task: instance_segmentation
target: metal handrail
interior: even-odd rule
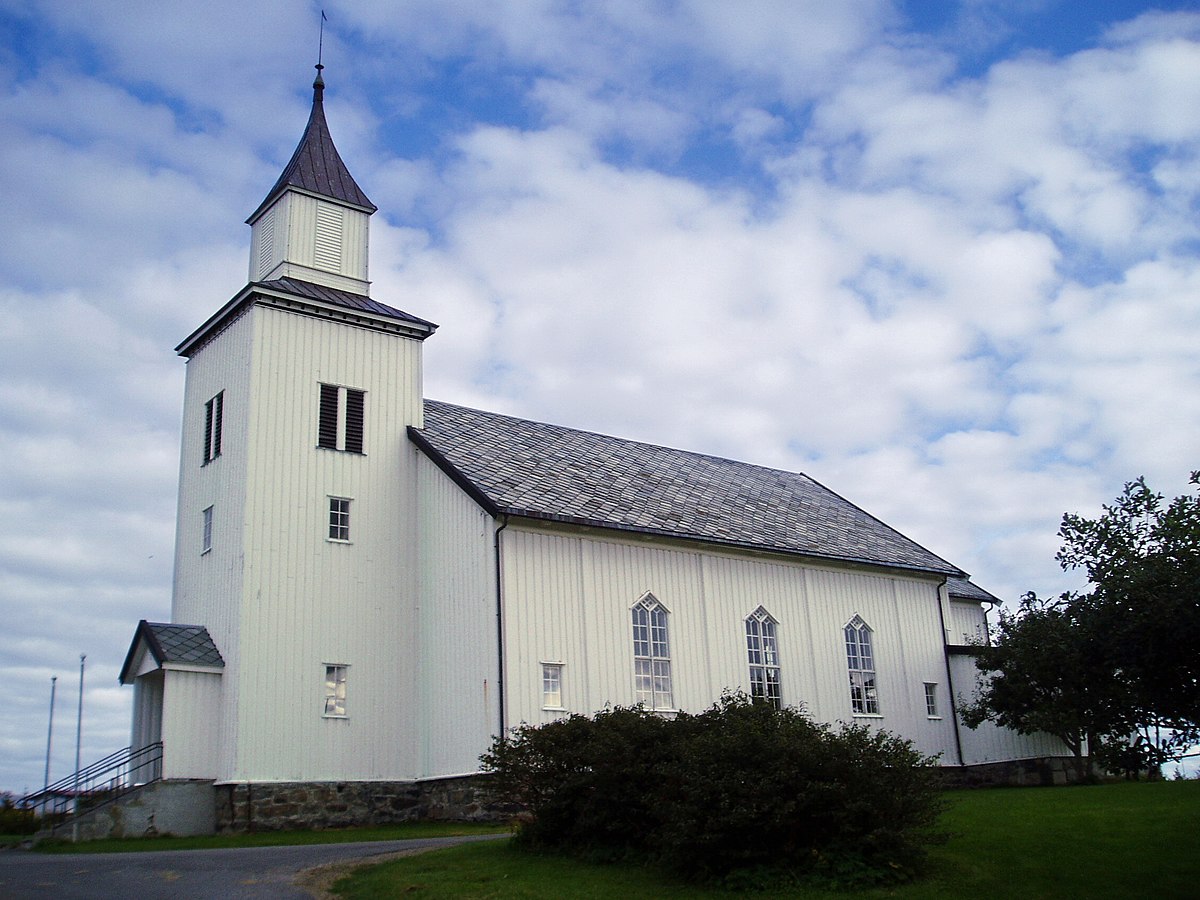
[[[160,780],[163,745],[161,741],[135,750],[127,747],[117,751],[44,788],[20,798],[15,804],[20,808],[33,810],[40,818],[61,821],[72,815],[77,815],[100,804],[120,796],[140,784]]]

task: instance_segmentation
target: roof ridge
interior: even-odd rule
[[[455,408],[477,413],[493,418],[502,418],[512,421],[605,439],[658,450],[663,450],[688,456],[693,458],[708,460],[723,464],[731,464],[761,471],[801,477],[815,484],[820,484],[805,472],[777,468],[758,463],[662,444],[635,438],[630,438],[573,426],[547,422],[477,408],[426,397],[424,403]]]

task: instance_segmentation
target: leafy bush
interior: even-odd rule
[[[654,861],[692,878],[743,887],[816,876],[841,884],[895,881],[909,877],[921,866],[941,804],[933,762],[913,750],[910,743],[882,731],[843,725],[836,730],[816,723],[798,709],[779,709],[737,694],[727,695],[703,713],[667,719],[639,708],[614,708],[590,718],[576,715],[541,727],[522,726],[506,739],[497,739],[483,760],[499,798],[525,808],[518,836],[522,845],[581,854],[593,859],[633,858]]]
[[[38,830],[38,820],[33,810],[17,807],[12,793],[4,792],[0,797],[0,834],[16,835],[31,834]]]

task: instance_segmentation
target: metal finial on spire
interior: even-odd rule
[[[313,83],[314,93],[314,103],[323,102],[323,95],[324,83],[322,73],[324,67],[322,63],[323,53],[323,33],[324,23],[328,20],[324,10],[322,10],[319,28],[318,62],[315,66],[317,73]]]

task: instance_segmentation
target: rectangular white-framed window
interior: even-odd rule
[[[941,718],[938,705],[937,683],[924,683],[924,689],[925,703],[928,717],[932,719]]]
[[[350,516],[351,498],[330,496],[329,501],[328,540],[335,542],[350,542]]]
[[[844,628],[844,635],[848,665],[852,714],[864,716],[879,716],[880,712],[872,640],[872,630],[860,616],[856,615]]]
[[[652,594],[647,593],[632,608],[632,621],[636,702],[651,710],[674,711],[673,694],[668,631],[668,611]]]
[[[204,441],[202,466],[207,465],[221,455],[223,426],[223,390],[205,403]]]
[[[317,447],[359,454],[364,453],[365,391],[322,383],[319,388],[318,437]]]
[[[542,678],[543,708],[550,710],[563,710],[562,693],[562,676],[563,664],[559,662],[542,662]]]
[[[201,555],[211,552],[212,547],[214,506],[209,506],[202,511],[202,530]]]
[[[347,684],[348,666],[344,664],[325,664],[324,697],[323,716],[327,718],[345,718],[347,714]]]

